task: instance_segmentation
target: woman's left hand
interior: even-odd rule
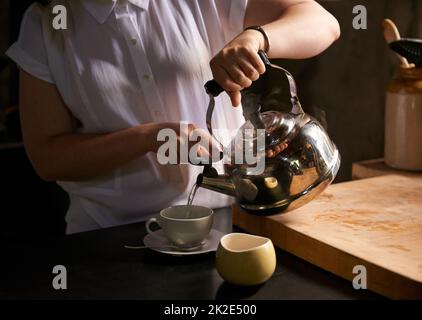
[[[253,81],[257,80],[261,74],[265,73],[265,65],[259,56],[258,51],[264,47],[265,43],[264,37],[258,32],[254,30],[246,30],[240,34],[223,48],[210,62],[210,66],[215,80],[229,95],[233,106],[239,106],[241,102],[241,96],[240,91],[245,88],[249,87]]]

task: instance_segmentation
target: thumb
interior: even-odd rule
[[[231,102],[233,107],[238,107],[241,103],[241,95],[240,91],[236,91],[232,92],[228,92],[229,96],[230,96]]]

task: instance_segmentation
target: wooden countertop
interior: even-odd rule
[[[252,233],[266,236],[272,239],[275,245],[291,253],[346,279],[351,280],[355,277],[352,269],[357,265],[365,265],[367,272],[368,288],[391,298],[422,298],[422,175],[407,176],[399,175],[388,175],[378,177],[331,185],[324,193],[305,206],[293,211],[268,217],[258,217],[246,213],[235,207],[233,219],[235,225]]]

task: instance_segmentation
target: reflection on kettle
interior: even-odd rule
[[[274,111],[261,112],[259,104],[256,100],[252,103],[242,103],[243,111],[246,122],[239,130],[238,136],[245,136],[244,132],[253,127],[257,133],[260,129],[265,128],[265,149],[261,156],[256,157],[264,161],[263,171],[258,174],[251,174],[251,164],[245,163],[237,163],[234,158],[236,152],[240,149],[245,150],[249,148],[259,153],[258,142],[258,133],[250,136],[246,139],[233,139],[231,143],[229,157],[224,166],[225,172],[220,176],[212,166],[205,166],[203,173],[198,176],[197,181],[198,186],[235,197],[240,207],[253,214],[260,215],[269,215],[288,211],[299,207],[307,203],[320,193],[334,180],[340,165],[340,156],[338,150],[320,123],[303,111],[296,93],[296,84],[291,74],[286,70],[270,63],[264,52],[260,52],[261,57],[267,66],[281,70],[287,77],[290,87],[291,100],[293,107],[289,113]],[[207,121],[208,129],[212,135],[211,119],[214,107],[214,97],[223,91],[213,79],[205,85],[210,98],[210,102],[207,113]]]

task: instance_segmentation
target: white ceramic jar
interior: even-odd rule
[[[384,153],[385,163],[390,166],[399,169],[418,171],[422,170],[422,68],[401,68],[399,76],[390,83],[387,90],[385,116],[385,144]]]

